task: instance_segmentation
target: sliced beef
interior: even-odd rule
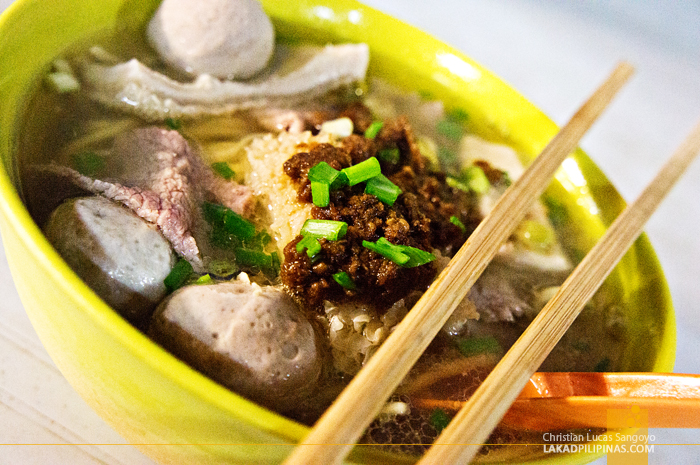
[[[205,226],[201,217],[200,206],[204,198],[220,203],[241,214],[249,214],[254,204],[252,192],[246,187],[219,177],[193,152],[185,139],[176,131],[170,131],[155,127],[149,127],[132,131],[118,136],[106,161],[105,175],[102,180],[86,176],[69,167],[54,165],[37,167],[37,177],[58,177],[60,182],[53,182],[54,189],[65,194],[71,193],[71,186],[120,202],[131,209],[142,218],[156,225],[170,242],[177,253],[192,263],[200,271],[204,265],[198,241],[206,237]]]

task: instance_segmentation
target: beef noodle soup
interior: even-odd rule
[[[371,53],[364,44],[290,44],[278,39],[255,1],[224,15],[247,14],[258,28],[242,34],[221,30],[216,22],[204,26],[220,36],[217,47],[179,45],[171,34],[189,19],[166,0],[141,35],[98,38],[57,58],[47,71],[30,104],[20,140],[23,195],[33,217],[68,264],[114,310],[178,358],[231,390],[279,413],[309,425],[316,420],[412,307],[523,167],[519,154],[511,147],[486,140],[471,132],[467,112],[366,75]],[[573,227],[562,204],[548,196],[532,208],[363,437],[362,443],[381,444],[402,453],[417,454],[430,444],[454,413],[430,406],[429,400],[465,400],[562,283],[581,254],[567,235]],[[547,371],[612,371],[618,368],[626,337],[625,307],[616,290],[604,285],[542,366]],[[481,453],[494,460],[528,452],[498,445],[541,442],[541,435],[499,428]]]

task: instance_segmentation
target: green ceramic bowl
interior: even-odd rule
[[[14,2],[0,19],[0,224],[7,256],[19,292],[30,319],[53,360],[76,390],[118,433],[154,459],[167,464],[242,463],[278,463],[307,432],[307,428],[264,409],[232,393],[177,360],[124,321],[79,280],[47,242],[21,202],[16,158],[18,131],[28,99],[37,84],[37,78],[53,59],[74,44],[97,33],[142,27],[157,4],[157,0],[22,0]],[[292,40],[367,42],[371,49],[371,73],[403,87],[427,93],[468,112],[473,131],[489,139],[507,142],[528,157],[534,157],[558,129],[550,120],[509,86],[457,51],[423,33],[352,0],[324,1],[264,0],[263,5],[272,18],[279,36]],[[669,295],[659,264],[646,238],[639,239],[607,282],[612,290],[630,302],[626,307],[631,321],[629,346],[623,356],[624,371],[671,371],[675,352],[675,325]],[[574,183],[563,169],[547,193],[561,201],[576,225],[568,232],[582,252],[591,246],[624,204],[611,184],[582,152],[577,151],[569,168],[582,173],[587,183]],[[358,448],[350,460],[363,463],[392,463],[392,459]],[[592,458],[584,455],[564,456],[543,457],[543,463],[582,463]]]

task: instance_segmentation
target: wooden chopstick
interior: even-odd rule
[[[628,63],[621,63],[545,148],[517,181],[512,184],[435,281],[408,314],[317,422],[304,440],[285,461],[285,465],[329,464],[340,463],[369,424],[380,412],[383,405],[423,352],[494,256],[499,248],[517,226],[530,206],[542,194],[556,170],[603,111],[634,71]]]
[[[642,227],[700,150],[700,123],[698,123],[650,184],[644,190],[637,200],[622,212],[599,241],[575,269],[552,298],[445,429],[419,463],[424,464],[469,463],[531,377],[583,308],[637,237],[642,233]]]

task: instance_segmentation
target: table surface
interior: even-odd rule
[[[420,28],[462,51],[508,81],[558,123],[564,124],[583,100],[622,59],[632,62],[638,70],[635,77],[584,139],[581,144],[628,200],[633,200],[700,117],[700,1],[611,0],[606,2],[567,2],[551,0],[444,0],[438,4],[421,0],[369,0],[365,2]],[[55,367],[29,323],[10,276],[4,249],[0,249],[0,426],[0,464],[123,464],[144,465],[153,463],[115,433],[77,395]],[[700,270],[700,164],[696,161],[645,228],[666,273],[677,314],[678,326],[678,353],[675,372],[700,373],[700,362],[695,352],[700,346],[700,287],[697,283]],[[648,461],[653,464],[697,464],[700,430],[661,429],[653,431],[656,446]],[[0,0],[0,12],[12,2]]]

